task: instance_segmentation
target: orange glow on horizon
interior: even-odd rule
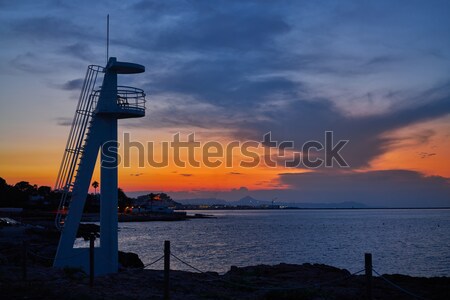
[[[450,178],[450,114],[439,119],[421,123],[386,134],[386,138],[394,138],[396,142],[391,147],[388,151],[373,161],[369,170],[403,169],[416,171],[429,176],[440,176]]]
[[[120,170],[120,177],[119,184],[130,191],[156,190],[161,191],[167,190],[174,191],[205,190],[217,191],[222,190],[229,190],[235,188],[245,187],[249,189],[278,189],[287,188],[287,186],[282,184],[278,181],[278,174],[284,171],[277,169],[268,169],[260,168],[256,169],[230,170],[201,169],[167,170],[161,170],[149,168],[145,169],[139,169],[141,173],[135,173],[131,170],[123,169]]]
[[[243,168],[238,165],[240,161],[249,161],[233,151],[233,166],[229,168],[224,165],[216,168],[200,167],[187,167],[183,168],[175,166],[173,161],[169,160],[169,166],[162,168],[150,167],[146,161],[143,168],[139,168],[137,150],[131,148],[130,167],[119,166],[119,185],[125,192],[140,191],[189,191],[196,190],[223,191],[245,187],[251,190],[278,189],[286,189],[290,187],[279,181],[279,173],[312,171],[301,169],[287,169],[283,167],[270,168],[261,164],[253,168]],[[362,171],[398,169],[413,170],[430,176],[434,175],[450,178],[450,115],[439,119],[425,122],[387,133],[385,137],[390,138],[395,141],[385,153],[371,162],[370,167]],[[23,180],[28,181],[32,184],[53,186],[58,172],[62,154],[61,143],[54,143],[41,143],[32,148],[27,148],[21,145],[3,145],[0,151],[0,175],[11,185]],[[137,135],[133,135],[133,140],[144,141],[149,132],[142,129],[133,130]],[[161,141],[171,141],[171,133],[160,133],[156,137]],[[159,142],[155,141],[155,160],[161,159]],[[223,136],[219,139],[222,145],[234,139],[230,136]],[[98,165],[91,180],[100,181]],[[184,161],[188,161],[187,153],[182,151],[180,156]],[[201,161],[201,153],[196,153],[195,158]],[[123,156],[123,148],[118,152]],[[186,135],[182,135],[185,141]],[[91,188],[90,192],[95,191]]]

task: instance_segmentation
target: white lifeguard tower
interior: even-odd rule
[[[89,251],[85,248],[74,248],[74,244],[96,162],[99,154],[101,159],[100,174],[100,246],[95,248],[95,275],[118,272],[118,174],[117,139],[118,119],[145,117],[145,94],[143,90],[137,88],[117,85],[118,74],[133,74],[145,72],[145,67],[138,64],[117,61],[115,57],[110,57],[105,67],[90,65],[87,71],[58,176],[55,188],[62,192],[62,196],[55,222],[57,228],[61,230],[61,235],[54,263],[54,267],[79,267],[89,273]],[[96,83],[100,81],[103,75],[103,82],[101,87],[96,87]]]

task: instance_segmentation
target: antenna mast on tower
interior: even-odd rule
[[[106,48],[106,64],[108,64],[109,56],[109,13],[107,16],[107,31]]]

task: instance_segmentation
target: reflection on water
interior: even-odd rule
[[[242,211],[203,211],[199,212],[215,215],[217,219],[197,219],[189,221],[171,222],[119,223],[119,250],[138,253],[145,264],[163,255],[163,240],[170,240],[174,254],[202,270],[225,272],[233,265],[242,266],[261,264],[292,263],[323,263],[354,271],[363,269],[365,252],[372,252],[374,268],[380,273],[399,273],[418,276],[450,276],[450,210],[418,210],[404,209],[400,210],[264,210]],[[187,270],[187,267],[172,260],[173,269]],[[163,265],[160,261],[154,268],[162,269]],[[189,210],[189,214],[198,213]]]

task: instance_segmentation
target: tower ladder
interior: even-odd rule
[[[60,167],[55,185],[55,190],[61,191],[61,197],[55,220],[55,225],[57,229],[62,230],[66,213],[66,209],[70,203],[72,190],[76,180],[76,175],[82,158],[84,145],[89,137],[89,126],[93,116],[96,102],[95,99],[98,95],[95,88],[99,73],[104,73],[104,68],[96,65],[90,65],[87,70],[79,100],[72,124],[64,153]]]

